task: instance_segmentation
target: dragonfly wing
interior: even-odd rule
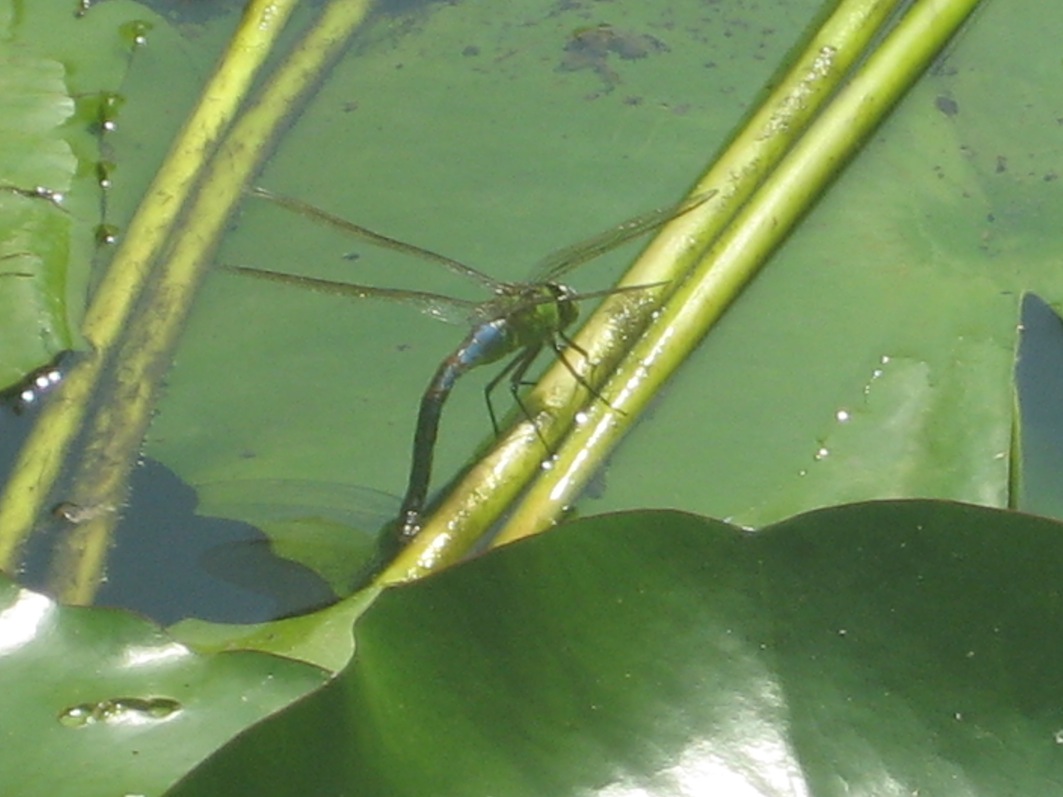
[[[311,290],[327,294],[359,299],[380,299],[413,306],[430,317],[450,323],[465,324],[478,317],[479,303],[428,292],[382,288],[304,276],[243,266],[223,267],[236,274]]]
[[[591,238],[563,248],[548,255],[537,264],[534,270],[533,282],[552,282],[576,267],[638,237],[699,206],[718,192],[714,189],[686,199],[675,205],[656,209],[632,218]]]
[[[452,272],[482,285],[493,291],[497,291],[502,287],[501,283],[480,271],[458,261],[430,250],[383,235],[349,221],[301,200],[277,194],[262,188],[256,187],[249,190],[251,195],[269,200],[286,208],[345,233],[362,239],[379,246],[408,254],[443,266]]]

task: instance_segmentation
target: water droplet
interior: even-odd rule
[[[825,459],[829,456],[830,452],[828,448],[822,445],[815,453],[814,458],[817,461],[821,461]]]
[[[1063,729],[1059,729],[1054,732],[1053,737],[1055,743],[1063,746]]]
[[[851,419],[851,414],[847,410],[843,409],[839,409],[835,415],[837,421],[841,423],[845,423]]]
[[[19,414],[36,404],[46,395],[50,393],[61,383],[64,376],[64,369],[69,365],[71,352],[64,352],[57,356],[52,363],[42,367],[27,375],[19,385],[6,391],[0,392],[0,401],[9,405],[15,413]]]
[[[115,225],[103,224],[97,226],[95,234],[95,241],[98,246],[110,246],[117,242],[119,231]]]
[[[52,368],[43,373],[40,373],[34,378],[33,383],[38,390],[45,390],[58,384],[62,378],[62,374],[58,369]]]
[[[98,185],[104,189],[108,189],[112,187],[113,179],[113,174],[116,168],[114,162],[106,160],[100,160],[95,164],[96,177]]]
[[[83,705],[79,705],[67,709],[60,713],[58,718],[60,723],[67,727],[80,727],[86,725],[91,721],[91,709]]]
[[[111,92],[104,92],[99,95],[98,104],[95,110],[97,124],[102,131],[111,132],[117,128],[117,118],[121,109],[125,102],[124,96],[120,94]]]
[[[87,522],[103,516],[111,512],[117,511],[113,505],[103,503],[94,505],[82,506],[72,502],[66,501],[59,503],[52,508],[52,515],[73,524],[78,524]]]
[[[143,46],[147,43],[147,34],[152,30],[153,26],[151,23],[141,20],[135,20],[125,24],[120,27],[120,34],[130,47],[134,49]]]
[[[102,701],[95,703],[83,703],[64,709],[58,716],[58,720],[63,727],[78,728],[98,723],[119,724],[146,724],[152,722],[166,720],[181,710],[181,705],[178,701],[168,698],[143,698],[122,697]]]

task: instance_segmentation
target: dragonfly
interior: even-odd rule
[[[579,317],[578,301],[620,292],[649,290],[665,283],[622,287],[580,294],[558,281],[570,271],[696,208],[715,194],[715,190],[698,194],[679,203],[638,215],[590,238],[551,253],[535,264],[530,281],[519,283],[503,282],[448,256],[370,230],[299,199],[254,187],[249,193],[375,245],[430,261],[489,290],[492,298],[476,302],[435,293],[384,288],[306,276],[248,266],[232,266],[227,269],[245,276],[358,299],[384,299],[412,305],[431,317],[448,321],[464,319],[472,328],[457,348],[440,363],[421,398],[414,437],[410,475],[396,524],[397,543],[404,546],[420,532],[431,476],[433,459],[443,407],[458,379],[470,369],[514,356],[489,382],[484,390],[490,418],[497,436],[499,426],[491,399],[492,392],[507,375],[515,402],[531,421],[519,395],[526,373],[544,348],[550,348],[581,385],[598,395],[565,357],[565,347],[575,347],[564,333]]]

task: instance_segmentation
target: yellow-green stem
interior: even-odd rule
[[[77,435],[108,360],[149,277],[149,269],[167,239],[187,195],[215,143],[236,112],[262,62],[297,0],[251,0],[234,37],[195,110],[181,130],[129,227],[88,308],[82,331],[92,350],[91,355],[75,367],[67,377],[62,391],[43,411],[22,450],[0,497],[0,570],[15,570],[19,551],[38,519],[63,465],[64,458]]]
[[[809,198],[819,194],[860,147],[977,5],[978,0],[923,0],[916,2],[849,83],[810,128],[713,247],[684,285],[674,294],[656,322],[633,349],[624,367],[602,390],[608,405],[600,401],[588,410],[587,419],[565,441],[550,472],[539,479],[498,536],[499,545],[545,530],[575,499],[599,465],[653,397],[735,299],[808,208]]]
[[[184,223],[158,267],[158,276],[127,328],[118,351],[118,367],[114,368],[105,400],[93,420],[83,454],[74,470],[72,503],[83,507],[120,505],[158,394],[159,385],[174,351],[197,292],[210,267],[212,253],[248,182],[263,162],[287,117],[318,84],[321,75],[368,13],[370,0],[334,0],[269,80],[256,103],[238,119],[210,161],[184,218]],[[108,512],[96,515],[59,547],[51,586],[64,601],[83,604],[90,601],[99,585],[103,557],[93,548],[106,547],[118,515]]]
[[[720,192],[703,207],[678,218],[665,228],[619,284],[639,285],[670,281],[678,285],[708,243],[724,228],[793,144],[896,9],[904,4],[902,0],[842,0],[795,60],[790,69],[718,161],[696,185],[692,196],[716,188]],[[381,583],[414,578],[459,560],[541,470],[540,438],[528,422],[521,423],[459,481],[425,524],[423,531],[380,576]],[[605,301],[583,328],[575,341],[595,365],[583,375],[593,382],[595,375],[610,374],[652,315],[654,307],[638,308],[639,319],[632,324],[628,296]],[[542,409],[535,418],[540,434],[552,447],[559,442],[588,397],[561,363],[544,375],[528,403]],[[562,507],[551,503],[553,512]],[[555,475],[554,467],[545,476]]]

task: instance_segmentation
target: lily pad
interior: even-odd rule
[[[78,164],[60,129],[74,111],[74,102],[67,92],[62,64],[9,51],[0,50],[0,95],[3,105],[0,126],[0,255],[0,384],[8,386],[73,343],[66,306],[66,270],[71,252],[70,239],[76,226],[60,201],[70,187]]]
[[[328,675],[323,670],[277,657],[247,652],[200,656],[178,643],[151,624],[119,610],[62,608],[38,593],[16,587],[4,578],[0,591],[0,702],[10,730],[0,754],[5,786],[11,793],[80,795],[119,794],[158,794],[194,764],[241,730],[322,684]]]
[[[671,795],[1025,794],[1062,795],[1063,684],[1055,672],[1063,649],[1057,566],[1063,553],[1063,524],[1038,518],[948,502],[898,500],[816,511],[754,533],[677,512],[629,513],[574,523],[382,596],[356,626],[357,651],[349,667],[328,687],[239,737],[195,773],[172,794],[316,794]]]

